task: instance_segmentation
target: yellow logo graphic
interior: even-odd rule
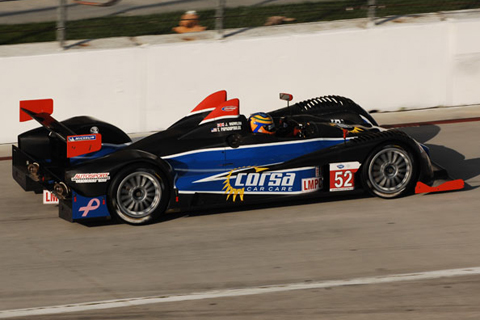
[[[358,127],[354,127],[354,129],[349,131],[349,132],[354,133],[359,133],[364,131],[364,129]]]
[[[330,126],[338,127],[349,132],[350,133],[359,133],[365,131],[364,129],[359,127],[353,126],[353,128],[352,130],[352,126],[348,125],[340,124],[342,123],[333,122],[328,124],[332,125]]]
[[[236,197],[239,196],[241,201],[244,201],[244,196],[245,188],[236,188],[231,185],[230,180],[231,177],[234,172],[242,168],[235,168],[237,169],[232,169],[227,176],[225,182],[224,180],[224,185],[225,185],[222,190],[225,190],[225,194],[227,194],[227,196],[226,200],[228,200],[232,195],[232,199],[235,203]],[[254,167],[250,168],[254,168],[256,173],[263,171],[268,170],[268,168]],[[244,167],[247,168],[249,167]]]

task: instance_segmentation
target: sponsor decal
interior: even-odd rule
[[[256,172],[254,173],[239,173],[236,177],[234,184],[235,187],[244,187],[248,191],[268,191],[272,192],[279,191],[292,191],[293,185],[295,181],[296,174],[289,172],[268,172],[262,173]]]
[[[302,191],[305,192],[313,192],[319,190],[321,185],[320,180],[320,178],[309,178],[307,179],[302,179]]]
[[[226,106],[221,109],[221,110],[225,112],[231,112],[236,110],[237,108],[237,106]]]
[[[59,203],[59,199],[51,192],[47,190],[43,190],[43,204],[57,204]]]
[[[78,183],[102,183],[107,181],[111,179],[110,178],[109,173],[78,173],[73,177],[71,179],[72,181]]]
[[[88,203],[87,205],[79,208],[79,211],[83,212],[82,217],[87,217],[88,213],[97,209],[100,207],[100,200],[96,198],[92,198]]]
[[[72,217],[74,220],[95,218],[106,217],[110,217],[106,203],[106,196],[95,197],[93,198],[88,197],[84,197],[72,190]]]
[[[354,190],[355,186],[355,174],[360,167],[360,163],[355,161],[355,162],[336,163],[332,163],[329,165],[330,169],[330,192],[343,191],[349,191]]]
[[[323,176],[320,172],[320,167],[311,167],[293,168],[281,170],[272,170],[266,167],[250,166],[236,168],[222,173],[204,177],[198,180],[194,178],[183,185],[177,184],[180,193],[201,193],[222,194],[226,195],[226,200],[243,201],[246,194],[257,195],[268,195],[275,196],[307,193],[323,188]],[[302,179],[306,179],[305,183]],[[304,185],[302,189],[302,182]]]
[[[211,133],[212,131],[214,133],[219,132],[240,131],[242,129],[241,125],[243,124],[239,121],[234,121],[230,122],[225,122],[217,123],[217,125],[216,127],[211,129]]]
[[[331,124],[332,126],[336,126],[346,131],[346,134],[351,133],[359,133],[365,131],[365,130],[359,127],[351,126],[353,125],[344,124],[344,120],[342,119],[331,119]]]
[[[293,192],[296,176],[296,172],[271,171],[263,172],[269,168],[253,167],[254,172],[242,172],[238,173],[234,176],[232,176],[235,170],[230,171],[225,180],[223,189],[227,195],[227,201],[231,195],[234,202],[239,195],[241,201],[243,201],[245,193],[280,193]]]
[[[349,131],[352,133],[359,133],[364,131],[365,130],[359,127],[356,127],[352,130]]]
[[[69,136],[68,138],[68,142],[88,141],[90,141],[96,140],[96,135],[83,135],[79,136]]]
[[[245,200],[244,199],[244,193],[245,189],[244,188],[238,189],[233,187],[230,183],[230,181],[232,174],[235,170],[236,169],[232,169],[228,174],[224,183],[225,185],[222,190],[225,190],[225,194],[227,194],[227,196],[226,200],[228,200],[231,195],[234,202],[235,202],[237,195],[239,196],[241,201]]]

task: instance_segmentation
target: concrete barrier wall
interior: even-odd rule
[[[249,114],[256,111],[269,111],[286,105],[278,99],[278,92],[292,92],[296,101],[318,96],[333,94],[346,96],[354,100],[368,110],[397,110],[401,108],[420,108],[480,103],[480,43],[476,40],[480,31],[480,20],[448,20],[443,22],[396,24],[366,28],[337,29],[314,32],[236,39],[199,41],[145,46],[124,49],[67,51],[44,55],[0,58],[2,107],[4,124],[0,128],[0,143],[14,142],[19,133],[36,126],[35,123],[18,123],[18,101],[28,99],[51,98],[55,100],[54,117],[61,120],[78,115],[90,115],[112,123],[130,133],[162,129],[187,113],[207,95],[217,90],[226,89],[230,98],[240,98],[242,113]]]

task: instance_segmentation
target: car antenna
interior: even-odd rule
[[[283,100],[287,101],[287,107],[289,111],[290,115],[291,117],[292,115],[292,110],[289,105],[289,102],[293,100],[293,95],[286,93],[280,93],[280,99]]]

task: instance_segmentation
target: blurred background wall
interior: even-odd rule
[[[285,106],[283,101],[278,100],[278,92],[292,92],[295,101],[331,94],[347,96],[369,110],[389,111],[403,109],[450,106],[480,103],[480,91],[476,88],[480,81],[480,17],[475,10],[446,13],[378,17],[378,12],[371,17],[329,22],[324,21],[263,27],[238,27],[233,29],[211,30],[210,37],[179,35],[174,42],[170,35],[144,36],[135,36],[136,46],[112,45],[108,46],[88,45],[81,39],[68,39],[61,47],[56,42],[31,44],[4,44],[0,46],[0,94],[2,102],[3,119],[9,124],[0,126],[0,143],[14,142],[18,134],[37,125],[18,123],[18,101],[28,99],[51,98],[55,100],[55,117],[60,120],[73,116],[86,114],[111,122],[129,133],[158,130],[166,127],[187,113],[206,96],[215,91],[225,89],[229,92],[229,98],[240,98],[242,112],[247,115],[256,111],[268,111]],[[368,6],[361,9],[362,15],[368,13]],[[90,10],[99,9],[91,6],[82,6]],[[281,11],[295,17],[291,11]]]

